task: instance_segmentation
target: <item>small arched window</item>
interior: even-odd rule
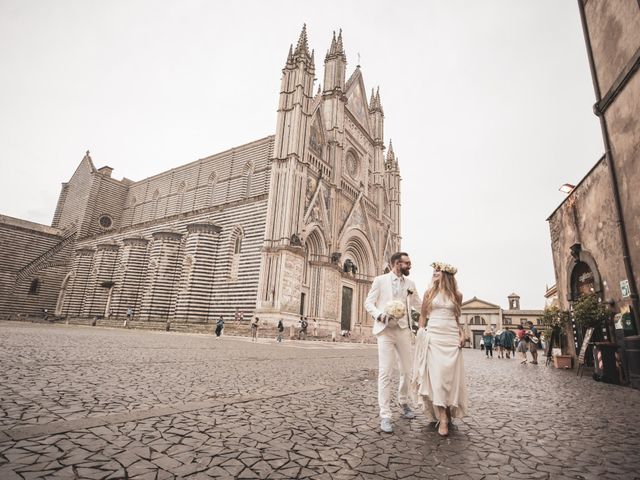
[[[174,213],[180,213],[182,210],[184,199],[185,192],[186,188],[186,185],[184,181],[183,181],[179,184],[178,189],[177,195],[178,197],[176,203],[176,212]]]
[[[251,193],[251,189],[252,179],[254,171],[254,165],[252,161],[249,161],[245,164],[243,173],[245,176],[245,189],[244,196],[249,197]]]
[[[244,233],[240,226],[236,226],[232,234],[231,239],[231,265],[230,270],[229,277],[231,281],[237,281],[238,277],[239,269]]]
[[[215,189],[217,181],[217,176],[215,172],[212,172],[208,179],[208,205],[210,206],[214,204],[214,198]]]
[[[39,293],[40,287],[40,279],[36,278],[32,280],[32,281],[29,288],[29,294],[32,295],[36,295]]]
[[[156,218],[160,194],[159,189],[156,188],[152,196],[151,217],[152,220]]]

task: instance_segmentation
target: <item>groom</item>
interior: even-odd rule
[[[411,340],[412,332],[408,330],[409,322],[409,310],[402,318],[396,319],[385,314],[385,306],[394,300],[404,303],[408,310],[412,307],[420,312],[421,304],[413,281],[407,278],[411,268],[411,260],[406,252],[397,252],[392,255],[390,261],[391,271],[374,279],[371,288],[364,305],[369,314],[374,318],[373,333],[377,339],[379,363],[378,388],[378,400],[380,408],[381,430],[387,433],[393,432],[391,405],[391,376],[397,358],[400,371],[400,376],[398,400],[402,410],[402,418],[411,419],[415,417],[408,404],[408,390],[411,373]]]

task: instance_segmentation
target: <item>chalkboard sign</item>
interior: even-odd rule
[[[591,327],[586,330],[578,358],[578,365],[577,374],[579,374],[584,367],[585,363],[585,357],[586,351],[592,336],[594,329],[595,328]]]
[[[585,362],[585,358],[586,350],[591,339],[594,330],[593,326],[592,328],[588,328],[585,333],[583,343],[582,343],[578,359],[578,365],[583,365]]]

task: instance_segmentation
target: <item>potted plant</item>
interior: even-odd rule
[[[556,306],[545,307],[542,322],[544,335],[548,343],[548,351],[552,353],[555,368],[563,368],[567,369],[572,367],[572,359],[571,355],[566,354],[566,328],[569,324],[569,312],[561,310]],[[560,353],[553,354],[555,349],[558,349]]]
[[[577,326],[583,334],[587,328],[594,328],[594,339],[602,340],[601,332],[610,320],[611,316],[611,312],[595,293],[580,297],[573,305],[573,318]]]

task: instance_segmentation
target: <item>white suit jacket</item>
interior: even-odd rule
[[[383,313],[385,307],[393,298],[392,282],[396,275],[392,272],[375,277],[368,295],[364,304],[366,310],[374,319],[372,334],[376,335],[383,331],[386,326],[384,322],[377,321],[377,318]],[[411,306],[419,312],[421,308],[421,300],[416,290],[415,283],[407,277],[404,277],[404,288],[403,297],[405,300],[407,312],[410,312]],[[398,325],[402,328],[408,328],[407,314],[403,318],[398,320]],[[412,292],[410,295],[408,291]]]

